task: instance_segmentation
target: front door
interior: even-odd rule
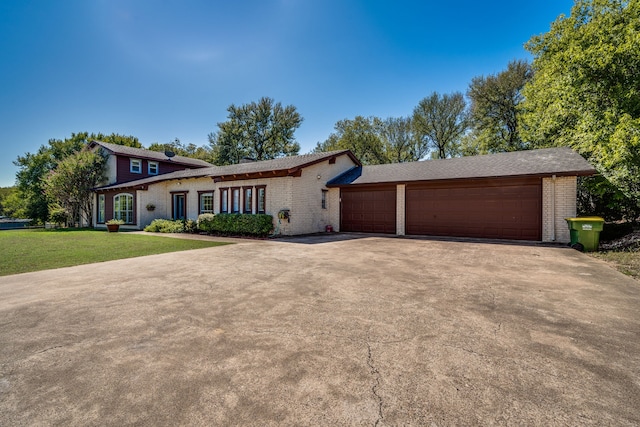
[[[173,194],[173,220],[184,220],[186,217],[186,198],[185,194]]]

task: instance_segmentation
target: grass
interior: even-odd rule
[[[180,239],[134,234],[124,232],[110,233],[101,230],[81,229],[70,229],[52,230],[35,229],[31,230],[0,230],[0,276],[64,267],[156,254],[217,246],[227,244],[219,242]]]
[[[589,254],[595,257],[610,263],[616,267],[619,271],[636,279],[640,279],[640,251],[619,250],[621,251],[610,251],[596,252]]]

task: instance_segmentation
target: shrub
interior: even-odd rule
[[[70,217],[69,214],[66,209],[65,209],[61,207],[58,207],[51,210],[49,215],[52,222],[58,225],[62,225],[68,223]]]
[[[195,233],[198,231],[198,227],[197,222],[191,219],[183,220],[183,224],[184,232],[189,233]]]
[[[198,217],[198,228],[202,231],[212,234],[262,236],[268,235],[273,230],[273,218],[271,215],[259,214],[219,214],[215,215],[209,214],[203,214]]]
[[[176,220],[176,221],[164,219],[155,219],[148,226],[144,228],[144,231],[149,232],[172,233],[181,233],[185,231],[185,222],[181,220]]]

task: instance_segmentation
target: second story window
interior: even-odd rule
[[[142,161],[139,159],[130,158],[130,172],[139,174],[142,173]]]
[[[157,175],[159,172],[159,167],[158,162],[154,162],[150,161],[148,163],[148,174],[151,175]]]

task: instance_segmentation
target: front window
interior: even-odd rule
[[[98,197],[98,205],[97,222],[100,223],[104,223],[105,221],[105,195],[103,194],[99,194]]]
[[[130,172],[139,174],[142,173],[142,161],[139,159],[135,159],[131,158],[130,161]]]
[[[119,195],[114,196],[114,218],[119,220],[123,220],[127,224],[133,224],[133,196],[127,193],[117,194]]]
[[[199,204],[199,214],[208,213],[213,213],[214,209],[213,204],[213,192],[204,192],[200,193]]]
[[[266,186],[258,186],[260,187],[256,187],[257,198],[256,209],[258,214],[265,214],[266,212]]]
[[[227,213],[228,211],[228,188],[224,188],[220,190],[220,212],[223,213]]]
[[[322,190],[321,203],[321,208],[323,209],[327,209],[327,196],[328,190]]]
[[[244,195],[243,202],[243,212],[249,214],[253,213],[252,212],[253,196],[253,188],[251,187],[244,187],[243,190],[243,197]]]
[[[232,213],[239,213],[240,211],[240,188],[232,188],[231,196],[232,200],[231,203]]]
[[[151,175],[156,175],[159,173],[159,169],[158,162],[148,162],[148,174]]]

